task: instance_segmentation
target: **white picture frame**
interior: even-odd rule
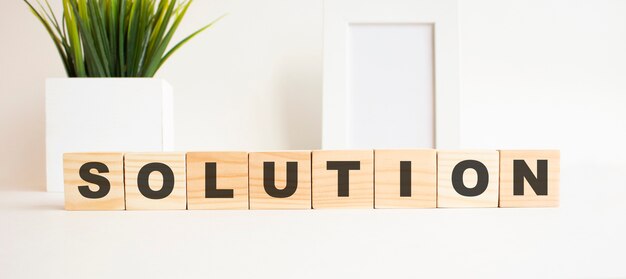
[[[459,147],[460,120],[459,115],[459,59],[458,36],[458,0],[372,0],[368,1],[348,0],[325,0],[324,5],[324,41],[323,92],[322,149],[347,149],[354,148],[349,142],[348,132],[350,127],[349,112],[349,75],[348,70],[349,56],[349,26],[356,24],[431,24],[433,29],[433,70],[434,112],[434,147],[440,149],[453,149]]]

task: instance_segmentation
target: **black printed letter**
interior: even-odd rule
[[[97,199],[105,197],[109,193],[111,186],[109,180],[102,176],[90,173],[90,169],[94,169],[101,173],[108,173],[109,171],[108,167],[104,163],[98,162],[89,162],[82,165],[79,170],[79,175],[84,181],[98,185],[99,189],[96,191],[91,191],[87,185],[82,186],[78,186],[79,193],[86,198],[93,199]]]
[[[171,168],[166,165],[162,163],[149,163],[141,168],[138,174],[137,181],[138,188],[142,195],[150,199],[162,199],[170,195],[174,188],[174,184],[175,180],[173,172]],[[150,174],[155,171],[160,172],[163,178],[163,184],[161,189],[157,191],[152,190],[149,185],[149,178]]]
[[[473,160],[466,160],[459,163],[454,167],[451,178],[453,186],[457,193],[463,196],[470,197],[477,196],[481,194],[487,189],[489,181],[489,174],[487,169],[485,165],[479,161]],[[477,172],[477,177],[478,177],[476,186],[472,188],[467,188],[464,183],[463,178],[464,171],[470,168],[473,169]]]
[[[327,170],[338,170],[338,197],[349,197],[349,170],[360,170],[360,161],[327,161]]]
[[[216,169],[217,167],[215,162],[205,162],[205,198],[234,198],[234,189],[217,189],[217,181],[216,183],[217,178]]]
[[[524,160],[514,160],[513,181],[514,195],[524,195],[524,179],[526,179],[533,190],[537,195],[548,195],[548,160],[537,160],[537,176],[535,177],[530,169]]]
[[[401,161],[400,164],[400,196],[403,197],[411,197],[411,179],[412,181],[411,173],[411,161]]]
[[[286,187],[283,189],[277,189],[275,185],[275,162],[264,162],[264,188],[267,194],[272,197],[279,198],[285,198],[289,197],[293,195],[297,189],[298,179],[298,162],[287,162]]]

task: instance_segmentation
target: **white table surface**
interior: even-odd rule
[[[0,192],[0,278],[307,278],[626,278],[626,186],[623,169],[597,166],[562,167],[561,207],[548,209],[458,209],[369,210],[243,211],[163,211],[71,212],[63,210],[63,195],[59,193],[31,192]]]

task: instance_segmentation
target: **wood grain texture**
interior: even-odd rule
[[[430,149],[426,149],[420,150],[415,149],[411,150],[374,150],[375,172],[375,208],[432,208],[436,207],[437,201],[437,156],[436,150]],[[410,192],[411,196],[401,196],[400,178],[401,170],[401,161],[405,161],[410,162],[411,166],[410,173]]]
[[[178,209],[182,210],[186,209],[186,176],[185,153],[127,153],[124,160],[125,164],[126,210],[155,210]],[[150,163],[162,163],[168,166],[172,171],[174,175],[174,187],[171,193],[167,197],[160,199],[150,199],[141,194],[138,188],[137,181],[140,169]],[[158,172],[152,172],[149,177],[150,190],[157,191],[161,189],[163,185],[163,176]]]
[[[437,157],[438,163],[438,207],[498,207],[499,173],[499,155],[498,151],[484,150],[486,151],[438,151]],[[481,194],[477,196],[469,197],[461,195],[454,189],[451,178],[454,167],[459,163],[466,160],[475,160],[480,162],[485,165],[488,171],[488,184],[486,190]],[[463,181],[467,188],[473,188],[477,183],[478,176],[475,170],[467,169],[463,175]]]
[[[282,152],[255,152],[249,154],[249,179],[250,201],[250,209],[311,209],[311,151],[286,151]],[[264,162],[274,162],[274,173],[275,187],[278,189],[285,189],[287,182],[287,162],[297,162],[297,187],[294,193],[288,197],[278,198],[270,196],[266,191],[264,185]]]
[[[312,204],[314,209],[339,208],[373,208],[374,192],[373,181],[374,183],[373,150],[328,151],[313,151],[312,156],[312,189],[313,187]],[[349,196],[345,197],[338,196],[338,170],[327,170],[327,161],[355,161],[360,162],[360,170],[349,170]]]
[[[63,155],[65,208],[67,210],[125,210],[124,189],[124,153],[67,153]],[[87,183],[80,177],[79,172],[82,165],[89,162],[99,162],[105,164],[109,171],[105,173],[101,173],[96,170],[91,170],[90,173],[104,177],[110,182],[110,189],[106,196],[96,199],[87,198],[80,194],[78,186],[88,185],[91,191],[96,191],[100,188],[92,183]]]
[[[499,207],[558,207],[560,194],[560,152],[557,150],[500,150],[500,198]],[[526,164],[536,177],[537,173],[537,164],[538,160],[547,160],[547,182],[547,195],[537,195],[532,188],[528,185],[528,181],[524,180],[524,195],[514,195],[513,186],[514,160],[524,160]]]
[[[249,208],[248,203],[248,152],[189,152],[187,155],[187,197],[188,209],[192,210],[199,209],[217,209],[240,210]],[[206,163],[215,163],[216,177],[216,185],[217,189],[232,189],[233,198],[206,197],[205,188],[206,184],[205,169]]]

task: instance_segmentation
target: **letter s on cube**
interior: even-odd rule
[[[124,153],[67,153],[63,155],[64,175],[65,210],[125,210],[124,187]]]

